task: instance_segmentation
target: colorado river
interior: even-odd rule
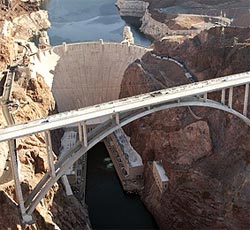
[[[72,42],[97,40],[102,39],[105,41],[116,41],[118,42],[122,40],[122,34],[125,23],[120,17],[117,9],[115,6],[115,0],[72,0],[74,1],[66,0],[47,0],[44,8],[48,10],[49,14],[49,18],[53,26],[48,31],[51,41],[51,45],[57,45],[63,42],[72,43]],[[152,44],[144,35],[140,33],[132,26],[132,31],[134,34],[136,44],[146,46]]]
[[[121,186],[113,166],[103,143],[100,143],[88,152],[88,161],[86,198],[86,202],[88,206],[91,224],[94,229],[140,229],[144,230],[157,229],[157,226],[153,218],[146,209],[138,196],[124,193]],[[114,4],[116,0],[48,0],[43,7],[48,10],[50,20],[52,25],[48,32],[50,37],[51,45],[57,45],[63,42],[71,43],[75,42],[97,40],[102,39],[105,41],[115,41],[120,42],[122,38],[123,29],[126,24],[120,17],[118,11]],[[135,43],[146,46],[152,44],[145,36],[132,27],[135,39]]]

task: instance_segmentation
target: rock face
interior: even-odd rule
[[[178,35],[185,36],[190,36],[192,37],[198,34],[203,30],[220,25],[227,26],[231,24],[235,26],[249,26],[249,14],[248,10],[250,6],[249,1],[247,0],[238,1],[230,0],[215,3],[210,1],[201,1],[197,0],[193,1],[173,1],[169,0],[165,1],[153,0],[145,0],[143,1],[139,0],[135,1],[125,0],[118,0],[117,5],[120,11],[121,16],[132,16],[139,17],[141,21],[140,31],[154,39],[159,39],[165,36],[171,35],[172,36]]]
[[[250,58],[249,56],[250,42],[249,38],[250,34],[249,28],[245,28],[225,27],[227,28],[216,27],[208,31],[204,31],[193,39],[189,39],[179,44],[175,42],[164,38],[161,42],[155,42],[155,51],[163,55],[175,57],[185,61],[186,66],[193,72],[199,80],[204,80],[213,77],[213,78],[225,75],[242,72],[250,70],[249,64]]]
[[[39,10],[39,1],[34,0],[30,1],[10,0],[0,2],[0,29],[1,33],[0,44],[0,72],[4,71],[10,65],[19,65],[15,70],[15,77],[12,89],[10,109],[16,124],[48,116],[49,113],[53,113],[55,109],[55,102],[50,87],[46,84],[46,79],[50,78],[49,74],[51,63],[44,63],[42,71],[36,71],[36,67],[34,63],[31,64],[28,56],[28,52],[36,52],[37,49],[33,43],[28,41],[48,28],[50,25],[47,12]],[[19,207],[17,205],[17,200],[13,178],[9,165],[8,154],[8,147],[7,143],[0,143],[0,183],[0,200],[1,204],[0,217],[0,229],[59,229],[90,229],[87,214],[87,210],[74,198],[70,198],[66,196],[64,191],[59,183],[54,185],[38,205],[33,216],[35,223],[32,225],[26,225],[22,223]],[[17,147],[18,159],[20,163],[20,177],[22,190],[25,200],[31,191],[41,179],[48,170],[48,160],[44,134],[42,133],[17,140]],[[0,126],[2,127],[7,125],[3,115],[1,106],[0,113]],[[0,78],[1,92],[5,81],[5,76],[1,73]],[[56,135],[52,132],[52,138]],[[47,34],[43,34],[45,38]],[[48,46],[46,38],[46,46]]]
[[[141,24],[140,30],[145,34],[149,35],[153,38],[155,39],[159,39],[164,36],[165,36],[167,32],[169,29],[167,25],[163,23],[158,21],[153,18],[152,17],[148,10],[146,10],[144,15],[143,16],[141,20],[142,22],[142,26]]]
[[[146,2],[139,0],[117,0],[116,5],[119,9],[120,13],[121,16],[132,17],[136,17],[140,18],[144,15],[145,11],[147,8],[149,4]]]
[[[224,112],[212,109],[191,107],[193,108],[178,108],[156,113],[134,122],[126,127],[126,131],[131,138],[131,142],[136,151],[141,154],[145,166],[144,170],[145,188],[141,195],[144,202],[155,218],[161,229],[191,229],[247,229],[250,223],[250,198],[249,194],[250,184],[249,171],[250,173],[249,156],[250,147],[249,142],[249,128],[239,119]],[[167,40],[156,43],[154,52],[160,56],[170,56],[182,61],[200,80],[238,72],[249,71],[250,51],[249,36],[249,29],[226,28],[224,32],[224,38],[222,42],[219,28],[214,28],[180,44]],[[158,89],[188,83],[180,67],[168,61],[157,59],[147,52],[140,63],[136,62],[127,69],[124,76],[120,97],[134,95]],[[169,179],[167,190],[161,194],[152,175],[152,171],[146,162],[155,160],[161,161]],[[234,101],[235,109],[242,109],[244,90],[239,89],[234,92]],[[230,43],[236,35],[238,33],[238,43]],[[219,95],[210,94],[208,98],[219,97]]]
[[[32,37],[35,35],[37,35],[37,31],[39,31],[43,29],[47,29],[50,27],[50,23],[48,20],[48,14],[47,12],[43,10],[38,10],[40,11],[33,12],[28,15],[22,15],[18,17],[17,17],[12,21],[12,25],[13,36],[18,39],[22,39],[26,40],[27,38]]]
[[[178,17],[174,16],[171,17],[174,19],[165,22],[153,17],[149,10],[147,9],[141,20],[142,23],[140,27],[140,31],[147,35],[151,37],[155,40],[156,39],[161,39],[162,37],[169,36],[174,36],[178,35],[185,36],[194,36],[194,35],[199,33],[201,29],[192,29],[193,24],[195,20],[195,19],[191,20],[191,27],[189,24],[189,28],[185,27],[184,19],[178,20]],[[202,23],[203,21],[202,16],[200,20]]]

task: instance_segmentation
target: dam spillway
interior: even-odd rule
[[[70,44],[57,46],[53,48],[53,51],[60,57],[54,69],[54,76],[52,86],[52,92],[57,104],[58,112],[62,112],[80,108],[113,100],[118,99],[122,80],[124,72],[129,65],[130,64],[137,59],[142,57],[149,49],[144,47],[139,46],[108,42],[85,42],[81,43]]]

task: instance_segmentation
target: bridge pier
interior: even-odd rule
[[[24,204],[24,200],[21,187],[19,175],[18,170],[19,166],[18,168],[16,149],[16,145],[15,140],[12,139],[8,141],[9,148],[11,160],[11,165],[13,176],[14,176],[15,190],[18,201],[18,203],[20,210],[23,222],[28,224],[32,223],[33,219],[31,215],[27,214],[26,209]]]
[[[246,84],[245,87],[245,91],[244,102],[243,115],[246,116],[247,116],[248,103],[249,97],[249,84]]]
[[[115,116],[115,121],[118,126],[120,123],[119,113],[116,113]]]
[[[232,108],[233,98],[233,87],[230,87],[229,90],[229,99],[228,104],[229,108],[233,109]]]
[[[82,123],[83,133],[83,142],[85,147],[89,146],[88,145],[87,132],[87,127],[86,122],[84,122]]]
[[[206,92],[203,97],[205,101],[208,99],[208,94]]]
[[[83,129],[81,123],[78,124],[78,129],[79,141],[82,142],[83,140]]]
[[[61,178],[62,181],[65,188],[66,194],[68,196],[72,196],[73,194],[71,187],[68,180],[67,175],[63,175]]]
[[[56,176],[55,172],[54,159],[52,147],[52,144],[50,131],[45,131],[45,138],[47,151],[48,157],[48,161],[50,173],[52,177],[55,177]]]
[[[226,91],[226,89],[222,89],[221,99],[221,103],[224,105],[225,105]]]
[[[78,127],[79,141],[84,143],[84,146],[87,147],[88,145],[88,141],[87,136],[88,132],[86,122],[80,122],[82,123],[78,123]]]

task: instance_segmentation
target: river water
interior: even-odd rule
[[[157,229],[156,223],[139,198],[139,196],[126,194],[123,191],[107,151],[103,143],[99,143],[88,152],[88,161],[86,198],[86,202],[88,206],[91,224],[94,229],[129,229],[134,230],[139,229],[144,230]],[[123,28],[126,23],[120,18],[119,13],[114,4],[116,0],[47,0],[43,6],[49,12],[49,16],[52,26],[48,31],[50,38],[51,45],[56,45],[60,44],[64,41],[68,43],[83,41],[90,41],[102,39],[105,41],[115,41],[120,42],[122,39]],[[135,28],[131,26],[135,39],[135,43],[146,46],[152,44],[149,40]]]
[[[52,26],[48,31],[51,41],[51,45],[56,45],[60,44],[64,41],[68,43],[83,41],[90,41],[102,39],[105,41],[116,41],[118,42],[122,40],[122,34],[125,23],[120,17],[117,9],[115,6],[115,0],[47,0],[43,7],[49,11],[49,16]],[[132,31],[134,34],[136,44],[146,46],[152,44],[144,35],[140,33],[132,26]]]

